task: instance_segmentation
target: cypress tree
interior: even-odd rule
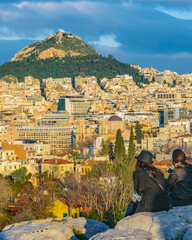
[[[130,137],[129,140],[128,155],[128,159],[129,163],[133,163],[135,159],[135,151],[136,151],[135,147],[134,138],[133,127],[131,127]]]
[[[113,148],[113,144],[114,143],[110,142],[109,149],[109,157],[110,161],[112,161],[113,163],[114,159],[114,155]]]
[[[105,143],[103,138],[102,137],[101,147],[100,154],[103,155],[105,154],[103,153],[105,150]]]
[[[110,148],[110,141],[108,140],[104,141],[104,139],[102,139],[101,146],[100,155],[105,155],[109,154]]]
[[[135,136],[136,134],[135,138],[136,140],[140,140],[144,138],[143,132],[140,124],[137,122],[135,128]]]
[[[121,134],[121,130],[119,129],[118,129],[116,134],[116,138],[114,152],[115,161],[120,162],[125,161],[126,159],[126,153],[125,149],[124,142],[123,138]]]

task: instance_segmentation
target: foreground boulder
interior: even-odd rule
[[[138,213],[132,216],[127,217],[118,222],[115,228],[111,229],[106,225],[95,220],[80,218],[74,219],[70,217],[63,219],[61,218],[29,221],[13,224],[6,227],[0,234],[0,239],[7,240],[32,240],[30,239],[39,240],[75,240],[83,238],[77,234],[84,234],[83,239],[98,240],[170,240],[180,239],[185,240],[192,240],[192,206],[186,206],[182,207],[176,207],[167,212],[147,213],[149,212]]]
[[[0,239],[7,240],[32,240],[30,239],[37,240],[74,240],[78,239],[74,236],[74,232],[78,232],[80,234],[84,234],[87,239],[88,239],[99,232],[103,232],[109,229],[108,226],[98,221],[90,219],[80,218],[74,219],[70,217],[65,219],[59,218],[54,219],[50,218],[42,220],[36,220],[23,222],[10,225],[4,228],[0,235]]]
[[[114,230],[113,231],[109,230],[104,233],[100,233],[90,239],[99,240],[106,239],[135,239],[168,240],[178,239],[187,240],[192,240],[192,206],[185,206],[183,207],[176,207],[172,209],[167,212],[163,211],[164,212],[150,213],[148,212],[138,213],[132,216],[127,217],[118,222]],[[128,235],[124,237],[124,234],[128,231]],[[118,238],[114,235],[118,233]],[[144,234],[140,238],[138,236]],[[132,237],[129,236],[132,232]]]
[[[106,232],[102,233],[100,233],[92,237],[91,240],[151,240],[152,238],[152,234],[143,230],[137,229],[133,230],[127,229],[111,229]]]

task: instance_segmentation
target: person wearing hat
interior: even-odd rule
[[[136,193],[141,197],[137,202],[137,206],[135,212],[135,213],[142,212],[156,212],[165,210],[169,210],[169,199],[165,180],[163,174],[160,170],[156,168],[152,165],[153,161],[153,156],[151,152],[144,150],[142,150],[140,154],[136,157],[137,161],[135,166],[136,170],[133,173],[134,189],[134,193],[131,198],[135,196],[135,192]],[[124,217],[125,217],[132,214],[133,213],[129,214],[127,210],[127,215],[126,212]]]
[[[186,157],[184,152],[180,149],[175,149],[172,154],[172,162],[175,168],[172,170],[167,180],[167,182],[171,192],[171,197],[173,206],[177,206],[190,205],[192,204],[192,165],[188,164],[186,161]]]

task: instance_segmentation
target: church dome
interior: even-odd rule
[[[122,120],[119,116],[113,115],[115,116],[111,116],[108,120],[109,121],[122,121]]]

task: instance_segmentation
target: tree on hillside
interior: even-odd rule
[[[126,153],[125,149],[124,142],[123,138],[121,134],[121,130],[119,129],[118,129],[116,134],[116,138],[114,152],[115,161],[118,162],[122,162],[126,160]]]
[[[135,158],[135,151],[136,151],[135,147],[134,138],[133,127],[131,127],[130,137],[129,140],[128,155],[128,160],[129,164],[132,164],[134,162]]]
[[[109,160],[113,162],[114,161],[114,157],[113,144],[114,143],[110,142],[109,149]]]
[[[144,139],[144,136],[141,125],[137,122],[135,128],[135,139],[138,140]]]
[[[27,174],[27,170],[26,167],[23,167],[15,171],[11,174],[11,178],[15,184],[17,184],[21,185],[28,181],[31,177],[32,175],[31,173]]]
[[[105,141],[103,138],[101,144],[101,149],[99,153],[101,154],[99,155],[105,155],[109,154],[110,148],[110,141],[108,140]]]
[[[78,151],[74,151],[74,150],[70,153],[70,157],[69,155],[70,159],[72,159],[73,162],[77,162],[81,157],[80,153]]]
[[[9,179],[5,178],[3,178],[0,174],[0,191],[1,195],[0,202],[0,231],[8,224],[10,219],[10,215],[8,207],[11,202],[12,190],[11,184]]]
[[[83,72],[80,72],[79,76],[83,78],[87,77],[85,76],[87,75]]]

